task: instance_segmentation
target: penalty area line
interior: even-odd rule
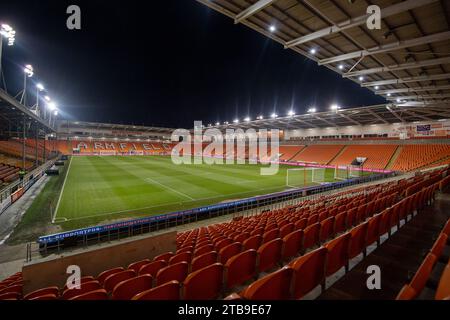
[[[193,201],[197,200],[193,198],[186,194],[172,188],[159,182],[155,180],[150,178],[146,178],[145,180],[149,181],[158,185],[162,187],[178,194],[188,199]]]
[[[64,178],[64,180],[62,188],[59,196],[58,201],[56,206],[54,215],[52,219],[52,223],[55,223],[56,218],[59,207],[61,200],[62,196],[64,192],[65,185],[69,175],[72,162],[72,157],[70,157],[69,163],[66,175]]]

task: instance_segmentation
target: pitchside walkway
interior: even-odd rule
[[[401,289],[412,277],[422,262],[425,256],[432,246],[450,216],[450,189],[445,192],[436,195],[436,200],[433,206],[427,207],[405,224],[387,240],[385,235],[384,242],[351,270],[322,294],[318,298],[322,300],[335,299],[390,299],[395,299]],[[381,273],[381,290],[369,290],[365,284],[369,276],[366,271],[369,265],[376,265],[380,267]],[[434,299],[425,292],[418,298]]]

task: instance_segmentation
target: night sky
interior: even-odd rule
[[[11,24],[17,31],[15,47],[4,46],[3,61],[9,93],[15,94],[22,89],[22,65],[30,63],[36,71],[33,80],[44,84],[50,96],[57,102],[64,118],[74,120],[192,128],[194,120],[203,120],[204,124],[227,121],[248,116],[254,118],[260,114],[267,116],[274,112],[284,116],[291,107],[299,114],[314,104],[319,110],[326,110],[333,103],[348,107],[385,103],[384,99],[376,96],[371,92],[290,50],[285,50],[277,43],[242,25],[234,25],[232,20],[192,0],[144,1],[152,5],[146,7],[143,1],[67,1],[63,0],[45,1],[2,0],[0,4],[0,21]],[[82,31],[71,31],[66,28],[66,7],[72,4],[80,5],[82,13]],[[29,100],[35,100],[34,93],[30,92]]]

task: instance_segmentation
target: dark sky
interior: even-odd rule
[[[320,110],[325,110],[333,103],[348,107],[383,103],[384,99],[325,68],[289,50],[285,50],[277,43],[242,25],[234,25],[233,21],[193,0],[125,1],[2,0],[0,4],[0,21],[10,23],[17,31],[16,44],[13,48],[4,46],[3,59],[9,91],[16,94],[21,88],[23,80],[21,66],[29,62],[35,69],[34,79],[44,83],[50,96],[56,100],[64,117],[75,120],[182,127],[193,127],[193,120],[203,120],[205,124],[218,121],[231,121],[237,117],[269,115],[274,111],[283,116],[292,107],[298,113],[302,113],[313,104]],[[71,31],[66,28],[66,7],[72,4],[80,5],[82,13],[82,31]]]

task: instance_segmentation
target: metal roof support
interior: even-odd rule
[[[366,14],[361,16],[341,22],[337,24],[298,38],[290,41],[286,43],[285,48],[289,48],[295,46],[311,41],[330,35],[341,32],[348,29],[356,27],[362,25],[366,22],[369,15]],[[409,0],[381,9],[381,18],[384,18],[401,13],[415,8],[429,4],[438,1],[436,0]]]
[[[354,77],[372,74],[377,73],[389,72],[423,67],[450,63],[450,57],[446,57],[444,58],[432,59],[423,61],[411,62],[407,63],[388,66],[363,70],[351,72],[351,70],[341,76],[345,78]]]
[[[405,96],[389,97],[386,99],[390,100],[394,100],[398,99],[403,100],[414,100],[433,99],[437,99],[450,98],[450,94],[431,94],[427,95],[415,95]]]
[[[236,16],[234,20],[235,24],[237,24],[246,19],[257,13],[259,11],[269,6],[277,0],[260,0],[255,3],[237,15]]]
[[[446,31],[444,32],[438,33],[418,38],[401,41],[398,41],[393,43],[377,46],[369,49],[361,50],[325,59],[319,60],[319,65],[323,65],[346,60],[354,59],[366,56],[369,56],[377,54],[401,49],[426,44],[447,40],[450,38],[450,31]]]
[[[445,85],[437,86],[439,85],[434,85],[432,86],[428,86],[418,87],[408,88],[394,89],[380,90],[376,91],[376,94],[385,94],[389,93],[393,94],[398,93],[404,93],[417,92],[426,91],[443,90],[450,89],[450,85]]]
[[[379,81],[370,82],[362,83],[361,85],[362,87],[377,86],[385,85],[398,84],[412,82],[426,81],[435,80],[445,80],[450,78],[450,73],[445,73],[447,74],[442,74],[426,76],[409,77],[400,79],[383,80]]]

